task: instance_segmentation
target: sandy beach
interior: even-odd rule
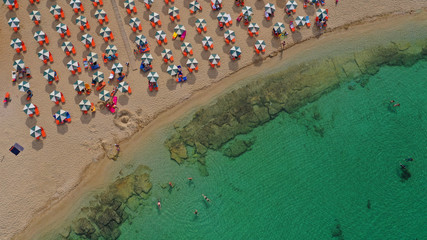
[[[21,0],[19,10],[9,11],[5,5],[1,9],[4,19],[0,32],[3,37],[0,41],[4,57],[0,59],[4,82],[0,87],[1,93],[10,92],[12,101],[0,111],[0,122],[3,126],[1,142],[4,147],[0,152],[1,176],[0,239],[29,239],[38,229],[41,217],[51,216],[67,202],[71,203],[91,188],[103,186],[108,174],[118,163],[106,158],[115,143],[121,143],[137,132],[144,132],[145,136],[160,126],[155,124],[169,124],[199,104],[205,103],[235,83],[252,75],[252,71],[237,71],[248,65],[253,65],[245,70],[262,71],[274,67],[276,61],[282,58],[289,61],[298,52],[292,48],[285,50],[283,54],[262,63],[262,58],[281,48],[281,40],[272,38],[271,27],[276,21],[284,22],[289,35],[286,39],[287,47],[318,35],[319,31],[314,25],[315,8],[311,6],[304,10],[301,2],[294,17],[287,17],[283,10],[285,2],[276,1],[276,16],[268,23],[263,16],[264,6],[268,1],[247,1],[247,5],[252,6],[255,13],[252,21],[261,25],[260,35],[255,38],[248,37],[244,24],[237,25],[235,21],[230,29],[236,31],[236,46],[242,47],[242,58],[238,61],[231,61],[228,52],[231,47],[224,43],[223,32],[217,28],[216,12],[211,11],[209,1],[201,1],[203,12],[190,15],[188,8],[189,1],[177,2],[173,5],[180,9],[181,20],[177,22],[187,27],[186,41],[193,45],[194,56],[199,62],[199,71],[189,75],[186,83],[178,83],[166,73],[167,65],[162,63],[160,54],[164,47],[157,46],[153,35],[159,29],[166,31],[169,42],[165,47],[172,49],[176,64],[185,65],[186,59],[180,52],[181,41],[171,39],[175,23],[171,23],[167,15],[168,7],[161,1],[156,2],[150,11],[160,13],[163,26],[153,29],[148,22],[148,14],[142,2],[135,2],[139,12],[135,15],[143,21],[142,32],[148,39],[154,59],[153,66],[160,76],[158,92],[148,92],[146,73],[139,72],[140,57],[128,51],[120,33],[120,26],[115,17],[112,3],[105,0],[103,8],[111,21],[106,25],[114,32],[115,40],[111,43],[117,45],[120,63],[131,62],[127,79],[133,91],[131,95],[118,93],[118,112],[114,115],[105,109],[98,109],[95,114],[83,115],[77,104],[84,98],[98,103],[98,92],[94,91],[88,96],[77,94],[71,85],[78,79],[90,84],[92,71],[83,70],[81,74],[72,77],[65,64],[72,59],[80,62],[91,50],[101,55],[107,45],[99,34],[100,27],[93,15],[96,9],[88,2],[84,2],[86,16],[91,24],[90,34],[94,37],[97,46],[88,51],[79,40],[82,34],[74,22],[76,16],[68,4],[60,3],[65,13],[65,20],[55,21],[48,8],[57,1],[48,1],[33,5]],[[351,2],[343,0],[336,4],[328,0],[325,8],[329,9],[328,31],[359,21],[374,21],[375,17],[392,13],[405,13],[427,7],[426,1],[418,0],[388,1],[384,0]],[[23,59],[32,72],[31,86],[34,96],[31,102],[40,107],[40,116],[30,118],[21,110],[26,103],[25,94],[18,91],[17,85],[10,82],[11,63],[17,59]],[[55,61],[49,66],[58,72],[59,82],[48,85],[42,74],[47,67],[37,57],[37,52],[44,48],[51,52]],[[68,58],[60,47],[63,41],[54,27],[61,22],[67,24],[71,32],[69,39],[75,46],[77,54]],[[288,23],[298,15],[309,15],[312,20],[312,28],[303,27],[295,33],[289,32]],[[123,1],[116,1],[127,40],[132,48],[135,35],[127,24],[129,19],[123,7]],[[60,109],[68,110],[73,122],[57,126],[51,115]],[[50,38],[50,44],[41,48],[33,38],[33,32],[43,29]],[[9,46],[10,40],[19,37],[27,45],[27,52],[18,54]],[[29,129],[37,124],[45,129],[47,136],[44,140],[36,140],[29,135]],[[67,102],[58,106],[49,100],[49,93],[54,90],[62,91]],[[256,39],[264,39],[267,44],[266,53],[260,57],[253,52],[253,45]],[[193,24],[197,18],[206,18],[208,32],[198,36]],[[221,68],[211,69],[207,59],[211,52],[221,55]],[[224,3],[223,11],[231,14],[234,21],[241,10],[230,2]],[[17,34],[7,25],[7,19],[16,16],[21,20],[21,28]],[[201,45],[202,36],[211,36],[214,41],[214,50],[204,51]],[[34,10],[40,11],[42,16],[41,24],[36,27],[27,14]],[[7,150],[16,142],[26,149],[16,157]],[[108,75],[112,64],[101,64],[101,71]],[[316,46],[316,38],[309,42],[301,44],[300,48]],[[110,91],[117,84],[115,80],[105,88]],[[69,207],[60,212],[66,215],[71,211]],[[22,235],[16,235],[30,225]]]

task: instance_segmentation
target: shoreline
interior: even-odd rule
[[[238,71],[229,74],[222,78],[217,80],[209,86],[204,87],[194,92],[188,97],[171,109],[163,111],[152,117],[150,123],[146,124],[143,129],[138,131],[123,142],[121,142],[123,151],[129,154],[135,148],[136,144],[140,142],[142,138],[148,136],[159,129],[173,122],[199,107],[207,104],[215,100],[218,96],[238,87],[251,79],[245,79],[252,75],[252,71],[241,71],[244,70],[263,70],[260,72],[266,72],[276,66],[278,56],[283,50],[275,51],[275,57],[265,56],[263,62],[259,67],[254,63],[241,67]],[[66,204],[71,202],[75,203],[78,198],[80,203],[82,200],[81,196],[93,193],[90,190],[101,188],[107,184],[105,180],[109,179],[109,174],[114,171],[108,167],[115,169],[119,167],[113,165],[122,165],[127,162],[118,163],[104,159],[95,164],[90,164],[81,175],[79,183],[69,192],[53,206],[46,206],[39,215],[31,221],[24,230],[13,237],[14,239],[21,238],[25,239],[38,233],[37,229],[46,229],[45,225],[52,227],[64,216],[69,216],[69,212],[73,209],[77,208],[76,204]],[[300,48],[304,48],[305,45],[310,46],[316,45],[316,35],[307,40],[304,40],[292,46],[288,46],[285,50],[288,58],[283,61],[288,62],[292,61],[292,56],[298,56]],[[364,21],[356,21],[357,25],[352,25],[347,29],[351,29],[362,25],[374,24],[378,21],[383,20],[395,15],[402,16],[408,16],[413,11],[404,13],[399,12],[395,13],[382,14],[370,18]],[[319,37],[327,38],[346,30],[346,25],[336,28]],[[38,235],[44,234],[41,231]]]

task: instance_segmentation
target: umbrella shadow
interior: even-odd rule
[[[89,114],[83,114],[83,112],[80,118],[81,122],[84,124],[89,124],[91,122],[92,118],[93,117]]]
[[[25,95],[23,95],[20,99],[22,105],[24,105],[30,102],[26,100],[27,96],[26,92]]]
[[[257,54],[254,54],[253,58],[252,56],[252,62],[253,62],[255,66],[259,66],[263,63],[264,59],[263,56]]]
[[[65,122],[64,124],[58,125],[57,126],[57,131],[59,134],[63,135],[68,132],[68,126]]]
[[[231,60],[228,64],[230,70],[234,71],[238,70],[239,65],[238,64],[239,60]]]
[[[122,96],[121,94],[118,98],[118,102],[122,105],[127,105],[129,101],[129,96],[124,94]]]
[[[44,145],[42,140],[40,140],[34,139],[32,142],[32,148],[36,150],[40,150],[43,148],[43,144]]]
[[[196,77],[194,73],[195,72],[188,74],[187,75],[187,80],[186,82],[190,85],[194,85],[196,81]]]
[[[215,68],[217,67],[213,68],[210,67],[208,71],[208,76],[210,79],[214,79],[217,78],[218,74],[218,70]]]
[[[27,117],[26,122],[27,127],[31,128],[32,127],[36,125],[37,123],[37,121],[36,117]]]
[[[176,90],[177,86],[176,80],[174,78],[170,78],[166,81],[166,85],[169,90]]]
[[[56,85],[54,84],[46,84],[45,87],[45,91],[50,94],[52,91],[56,90]]]

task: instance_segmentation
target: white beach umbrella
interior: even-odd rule
[[[134,8],[135,7],[135,3],[134,0],[125,0],[124,2],[124,6],[126,9],[130,9],[130,10]]]
[[[32,11],[29,15],[31,20],[34,21],[40,21],[41,19],[41,15],[39,11],[33,10],[35,11]]]
[[[37,126],[32,127],[30,130],[30,136],[34,137],[35,138],[40,138],[38,137],[42,136],[42,128],[36,125]]]
[[[70,60],[67,64],[67,69],[72,70],[70,71],[74,71],[77,70],[79,66],[78,62],[74,60]]]
[[[68,42],[63,42],[61,46],[61,48],[62,48],[64,52],[71,52],[73,48],[74,47],[72,43],[67,41]]]
[[[156,32],[155,37],[157,40],[162,41],[165,39],[166,39],[166,33],[162,30],[160,30]]]
[[[146,45],[148,42],[147,43],[147,38],[143,35],[137,35],[135,38],[134,42],[139,45],[142,46]]]
[[[73,83],[74,90],[79,91],[77,92],[82,92],[85,88],[85,83],[83,81],[79,80],[77,80],[77,81]]]
[[[192,47],[191,43],[187,42],[183,42],[181,46],[181,51],[184,52],[188,53],[192,51]]]
[[[184,31],[186,31],[185,27],[183,25],[179,24],[175,26],[174,31],[175,32],[179,35],[182,35]]]
[[[171,50],[169,49],[165,49],[161,52],[161,56],[164,58],[170,60],[173,55]]]
[[[118,74],[122,72],[123,70],[123,66],[119,63],[114,63],[112,67],[112,71],[116,74]]]
[[[55,113],[54,116],[55,120],[57,120],[61,122],[65,121],[68,117],[69,119],[70,114],[69,116],[69,112],[65,111],[61,109]]]
[[[204,29],[206,27],[207,23],[205,19],[197,19],[195,23],[195,26],[198,28]]]
[[[23,92],[27,92],[30,88],[30,86],[29,82],[25,81],[22,81],[22,82],[18,84],[18,87],[19,91]]]
[[[258,24],[256,23],[251,23],[248,25],[248,29],[251,33],[255,33],[258,32],[260,28]]]
[[[13,28],[16,27],[20,28],[19,27],[20,21],[17,17],[13,17],[9,19],[8,22],[9,26]]]
[[[209,57],[209,62],[213,64],[218,64],[220,60],[220,56],[217,54],[211,54]]]
[[[60,101],[62,96],[61,97],[61,92],[55,90],[53,91],[49,94],[50,99],[52,102],[56,102]]]
[[[319,20],[324,21],[322,20],[327,20],[328,16],[328,14],[326,10],[321,8],[319,8],[318,10],[317,8],[316,14],[319,19]]]
[[[301,16],[297,16],[295,20],[295,24],[298,26],[304,26],[306,22],[305,21],[305,17]]]
[[[226,30],[224,34],[224,38],[230,41],[233,41],[235,38],[235,32],[232,30]]]
[[[296,8],[298,5],[296,1],[292,0],[291,0],[286,3],[286,7],[288,10],[292,10],[296,9]]]
[[[55,71],[49,68],[45,70],[44,69],[43,76],[43,77],[49,81],[53,81],[55,79],[56,73]]]
[[[271,3],[267,3],[265,6],[265,10],[267,13],[272,14],[274,13],[276,9],[275,10],[275,5]]]
[[[253,13],[252,7],[246,6],[245,5],[242,9],[242,11],[243,15],[248,16],[252,15]]]
[[[202,45],[204,46],[211,47],[213,45],[213,41],[212,37],[208,36],[205,36],[202,40]]]
[[[159,76],[157,72],[150,72],[147,76],[147,77],[150,83],[151,82],[157,82],[157,79],[158,81]]]
[[[149,65],[150,65],[153,59],[152,55],[148,53],[146,53],[142,55],[141,59],[144,64]]]
[[[52,5],[50,8],[50,13],[53,15],[59,15],[61,14],[62,8],[58,5]]]
[[[66,33],[68,28],[66,24],[60,23],[57,25],[56,26],[56,31],[61,34],[65,34]]]
[[[172,76],[176,76],[178,72],[178,67],[175,65],[169,65],[167,68],[167,73],[171,75]]]
[[[89,111],[91,107],[91,102],[89,100],[83,99],[85,100],[81,100],[79,104],[79,107],[81,111]]]
[[[31,103],[27,104],[26,103],[23,109],[24,113],[28,114],[26,115],[31,115],[35,113],[35,107],[36,109],[35,105],[34,105]]]
[[[88,22],[86,17],[81,15],[77,17],[75,21],[78,26],[86,26],[87,22]]]
[[[87,56],[87,60],[89,63],[93,63],[98,61],[98,54],[94,52],[90,52]]]
[[[102,101],[108,101],[111,97],[111,96],[110,92],[106,90],[102,90],[99,94],[99,99]]]
[[[199,2],[197,1],[193,1],[189,3],[189,9],[194,12],[201,11],[202,8]]]
[[[277,24],[274,24],[273,28],[276,33],[280,34],[285,31],[285,25],[283,23],[279,22],[275,23]]]
[[[107,13],[102,9],[97,9],[95,12],[94,16],[99,20],[105,20],[105,18],[107,15]]]
[[[98,83],[103,82],[104,78],[104,73],[100,71],[96,71],[92,76],[92,80]]]
[[[160,15],[158,13],[154,12],[152,12],[149,16],[149,21],[152,22],[157,23],[160,19]]]
[[[25,69],[25,64],[23,60],[21,59],[17,59],[19,60],[15,60],[13,63],[13,67],[18,71],[22,71],[21,70]]]
[[[259,51],[263,51],[265,49],[266,45],[266,44],[264,40],[257,40],[255,43],[255,48],[259,50]]]
[[[195,58],[191,58],[187,60],[186,65],[188,68],[193,69],[197,68],[198,64],[198,62]]]
[[[139,18],[135,17],[133,19],[132,17],[129,21],[129,25],[133,28],[138,28],[140,26],[141,22]]]
[[[128,83],[124,81],[123,81],[119,83],[118,86],[118,91],[122,92],[123,93],[129,92],[129,88],[130,88]]]
[[[117,50],[117,47],[115,45],[111,44],[107,46],[105,50],[105,53],[110,56],[116,54]]]
[[[168,13],[170,16],[175,17],[178,15],[179,15],[179,9],[176,7],[171,7],[170,9],[169,7]]]
[[[235,58],[239,57],[241,55],[241,51],[240,47],[233,46],[230,50],[230,55]]]

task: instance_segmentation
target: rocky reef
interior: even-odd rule
[[[141,205],[143,200],[148,198],[152,185],[149,179],[149,174],[151,170],[148,167],[141,165],[130,175],[117,179],[113,184],[109,186],[107,190],[97,195],[94,200],[90,201],[89,206],[83,207],[77,219],[72,222],[72,225],[62,230],[57,239],[117,239],[121,233],[119,227],[129,216],[129,211],[135,211]]]
[[[208,149],[215,150],[222,150],[226,155],[237,156],[240,151],[234,152],[234,148],[228,148],[222,149],[224,145],[238,135],[248,133],[256,127],[269,121],[277,116],[279,112],[284,111],[291,113],[308,103],[313,101],[337,87],[342,83],[351,80],[360,79],[356,82],[362,86],[366,85],[370,75],[376,74],[382,65],[410,65],[427,56],[427,40],[412,43],[406,42],[392,42],[369,49],[351,54],[331,57],[325,57],[313,61],[291,66],[283,70],[255,80],[243,87],[222,96],[213,104],[197,111],[189,123],[178,129],[164,144],[169,149],[171,158],[180,164],[189,159],[198,158],[204,158]],[[244,146],[238,142],[239,148]]]

